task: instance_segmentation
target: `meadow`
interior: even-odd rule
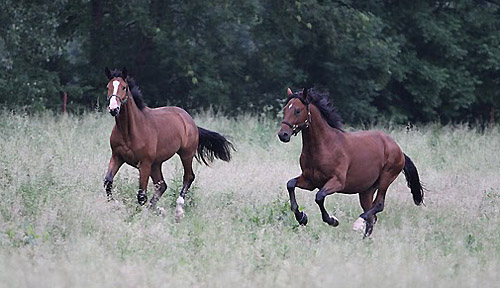
[[[308,226],[299,228],[290,209],[286,182],[300,173],[298,160],[301,148],[301,137],[296,137],[288,144],[281,143],[276,136],[279,120],[246,115],[235,119],[209,113],[195,115],[197,125],[226,134],[237,149],[230,164],[218,160],[210,167],[195,163],[196,179],[188,195],[185,217],[181,223],[174,222],[175,201],[182,184],[182,168],[177,156],[162,165],[168,188],[158,204],[166,209],[162,215],[137,207],[135,195],[138,187],[138,170],[123,165],[114,182],[115,202],[106,202],[103,179],[110,156],[109,137],[114,121],[107,113],[91,113],[81,116],[24,115],[20,113],[2,112],[0,118],[0,287],[356,287],[494,287],[500,280],[500,128],[476,129],[466,125],[446,126],[432,124],[407,130],[405,126],[388,125],[377,128],[391,135],[414,162],[427,189],[424,206],[415,207],[402,173],[389,189],[385,206],[370,238],[364,239],[360,233],[352,230],[352,225],[361,212],[357,196],[336,194],[326,198],[326,209],[340,219],[340,225],[334,229],[323,222],[312,192],[297,189],[297,201],[309,218]]]

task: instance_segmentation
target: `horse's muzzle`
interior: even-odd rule
[[[291,134],[285,131],[280,131],[278,134],[279,139],[283,142],[286,143],[290,141]]]
[[[114,117],[118,115],[120,111],[120,109],[118,106],[117,108],[111,109],[110,108],[109,113],[112,114],[110,115]]]

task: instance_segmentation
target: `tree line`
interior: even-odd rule
[[[211,107],[230,115],[246,112],[273,113],[281,110],[288,86],[295,90],[313,86],[328,91],[344,120],[350,123],[362,123],[379,121],[410,122],[479,122],[493,121],[500,104],[500,5],[494,1],[469,0],[449,1],[342,0],[338,1],[303,0],[299,1],[265,0],[230,1],[226,0],[203,1],[199,0],[139,0],[121,1],[99,0],[52,1],[0,0],[0,103],[8,109],[24,109],[31,111],[60,108],[63,92],[69,95],[68,109],[75,113],[106,106],[104,67],[119,68],[125,66],[136,79],[149,106],[178,105],[190,111]]]

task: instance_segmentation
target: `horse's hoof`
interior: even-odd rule
[[[333,227],[335,227],[339,225],[339,220],[334,217],[327,216],[326,218],[323,218],[323,221],[327,223],[329,225]]]
[[[165,209],[162,207],[157,207],[157,208],[156,210],[159,215],[164,215],[165,213]]]
[[[306,213],[305,212],[301,212],[301,216],[299,220],[298,218],[297,220],[300,225],[306,226],[308,222],[308,218]]]
[[[179,196],[176,201],[175,219],[176,223],[180,223],[184,216],[184,212],[183,208],[185,201],[183,197]]]
[[[358,231],[363,230],[361,229],[365,228],[365,222],[366,222],[363,218],[359,217],[354,223],[353,226],[353,230]]]
[[[143,193],[139,192],[137,195],[137,198],[139,205],[143,206],[147,201],[148,199],[146,193],[142,192]]]
[[[184,212],[182,211],[176,211],[175,217],[175,221],[176,223],[180,223],[181,221],[184,217]]]
[[[369,237],[372,233],[373,229],[373,226],[371,226],[367,225],[363,238]]]
[[[339,221],[334,217],[330,217],[330,218],[327,222],[330,226],[335,227],[337,227],[339,225]]]
[[[372,234],[374,225],[368,221],[367,220],[366,225],[364,236],[363,238],[369,237]]]

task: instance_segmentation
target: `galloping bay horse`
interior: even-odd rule
[[[125,163],[139,169],[140,180],[137,198],[139,204],[144,205],[147,201],[147,188],[149,177],[153,180],[155,191],[151,198],[149,206],[153,209],[167,187],[161,169],[162,163],[177,153],[180,157],[184,169],[183,186],[176,203],[176,220],[180,220],[184,214],[183,208],[186,193],[195,177],[192,168],[193,156],[207,165],[216,158],[227,161],[231,158],[230,151],[233,147],[231,143],[219,134],[199,127],[185,110],[177,107],[170,107],[150,108],[145,105],[140,91],[133,78],[129,77],[126,69],[110,71],[106,66],[105,73],[109,81],[107,85],[109,105],[108,109],[111,115],[115,117],[115,124],[110,139],[112,153],[104,183],[108,199],[112,200],[112,187],[113,179],[120,167]]]
[[[403,170],[415,204],[419,205],[423,203],[423,190],[416,167],[407,155],[403,153],[397,143],[387,135],[378,131],[363,131],[351,133],[342,130],[341,118],[329,101],[327,93],[320,93],[313,89],[305,89],[301,92],[293,93],[289,88],[287,103],[284,108],[284,119],[277,137],[283,142],[289,142],[292,135],[302,132],[302,152],[300,156],[301,175],[288,181],[287,188],[290,197],[291,209],[294,213],[297,221],[302,225],[307,225],[307,215],[299,210],[295,197],[295,187],[309,190],[320,189],[316,194],[315,200],[321,212],[323,221],[334,227],[339,225],[338,219],[329,215],[324,206],[325,196],[335,193],[354,194],[358,193],[361,206],[364,211],[354,223],[353,230],[361,230],[365,226],[364,237],[369,236],[377,219],[376,214],[383,211],[386,192],[389,186]],[[378,190],[374,200],[374,194]]]

